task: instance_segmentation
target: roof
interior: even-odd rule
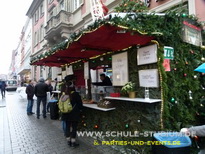
[[[81,61],[91,59],[100,56],[124,50],[131,47],[135,45],[145,45],[149,43],[154,39],[154,35],[149,34],[139,31],[135,29],[129,29],[128,27],[115,24],[107,20],[94,27],[96,28],[89,27],[83,30],[78,34],[74,34],[70,39],[63,42],[55,47],[51,50],[41,55],[31,58],[31,65],[41,65],[53,67],[52,66],[60,67],[63,65],[67,65]]]

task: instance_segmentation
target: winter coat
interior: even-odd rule
[[[50,94],[52,94],[53,88],[54,87],[50,84],[49,83],[48,87]]]
[[[34,92],[34,86],[30,84],[26,87],[27,100],[28,99],[29,100],[33,100]]]
[[[35,87],[35,93],[36,97],[46,97],[47,96],[47,92],[49,92],[49,89],[47,84],[43,82],[40,82],[36,84]]]
[[[109,77],[107,75],[104,80],[101,82],[93,83],[93,85],[100,86],[112,86],[112,83]]]
[[[1,81],[0,88],[1,90],[5,90],[7,85],[6,85],[5,81]]]
[[[190,133],[200,137],[205,137],[205,125],[200,125],[202,126],[198,126],[190,127],[189,130]]]

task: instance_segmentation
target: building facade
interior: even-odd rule
[[[30,18],[28,18],[22,30],[20,40],[18,54],[18,66],[17,73],[19,82],[22,84],[25,82],[28,82],[29,79],[31,79],[31,73],[30,58],[31,52],[32,34],[31,36],[32,29],[31,22]]]
[[[92,3],[97,1],[95,0],[47,0],[33,0],[31,5],[26,14],[31,20],[31,45],[30,52],[31,50],[31,55],[28,54],[28,56],[34,57],[46,52],[51,48],[61,42],[64,41],[70,37],[70,35],[86,27],[93,22],[91,11]],[[205,21],[205,10],[203,9],[205,6],[205,0],[143,0],[147,6],[150,12],[156,12],[160,13],[170,9],[174,9],[178,11],[183,10],[188,14],[192,14],[196,15],[199,19],[199,21]],[[61,68],[53,67],[35,66],[31,66],[31,73],[30,77],[37,80],[41,77],[48,78],[53,80],[60,74],[62,73]],[[108,7],[109,13],[114,12],[114,8],[122,1],[120,0],[102,0],[102,3]],[[23,65],[20,70],[24,70]]]

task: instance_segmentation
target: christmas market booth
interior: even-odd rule
[[[64,74],[68,74],[71,68],[77,75],[77,86],[85,86],[85,90],[81,95],[84,102],[84,108],[80,125],[80,130],[95,131],[112,131],[131,132],[138,135],[134,137],[127,134],[122,134],[99,137],[99,139],[108,140],[126,141],[130,143],[133,141],[148,141],[152,139],[151,133],[144,133],[162,130],[178,131],[183,127],[190,125],[201,125],[204,121],[204,105],[202,100],[204,96],[203,80],[204,76],[193,70],[201,64],[205,62],[205,49],[202,45],[202,27],[193,16],[189,16],[185,14],[173,12],[169,12],[164,14],[146,13],[136,13],[111,13],[103,20],[99,20],[78,33],[73,33],[69,39],[57,45],[43,54],[35,57],[31,57],[31,64],[39,66],[61,67]],[[91,84],[93,83],[92,70],[96,73],[101,72],[111,73],[110,76],[113,85],[110,91],[106,91],[105,88],[99,91],[95,91],[97,87]],[[149,153],[151,145],[139,145],[132,144],[117,147],[127,150],[131,149],[139,152],[146,151]],[[95,92],[104,95],[96,101],[93,96]],[[128,96],[129,92],[135,92],[135,95]]]

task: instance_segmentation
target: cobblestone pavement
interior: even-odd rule
[[[93,143],[94,139],[86,137],[79,137],[78,140],[80,146],[76,148],[71,148],[68,146],[61,127],[61,122],[58,120],[50,120],[49,114],[45,120],[41,115],[40,119],[37,119],[35,114],[31,116],[27,116],[26,111],[27,100],[20,98],[16,92],[7,92],[6,98],[0,100],[0,154],[73,154],[71,153],[80,154],[116,154],[120,151],[117,152],[112,148],[108,146],[94,146]],[[34,112],[36,107],[34,102]]]

